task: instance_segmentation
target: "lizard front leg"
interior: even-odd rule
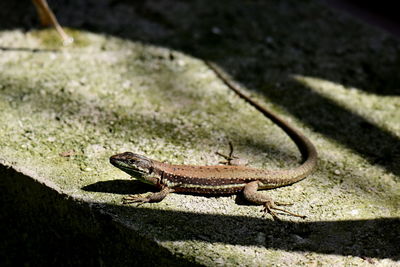
[[[136,195],[130,195],[124,198],[123,200],[123,204],[140,203],[138,204],[153,202],[159,202],[163,200],[168,194],[174,192],[175,190],[171,188],[167,187],[163,187],[161,191],[154,193],[152,193],[146,196]]]
[[[256,204],[260,204],[264,206],[264,212],[266,212],[270,214],[275,220],[279,220],[278,216],[277,215],[274,210],[280,211],[295,217],[306,218],[306,216],[299,215],[283,209],[276,207],[279,206],[283,206],[292,205],[283,203],[275,202],[269,197],[262,193],[257,191],[258,189],[259,183],[258,181],[254,181],[249,183],[245,186],[243,193],[245,198],[248,201]]]

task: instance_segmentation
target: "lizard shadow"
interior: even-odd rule
[[[125,194],[140,194],[148,192],[155,192],[156,188],[136,180],[124,180],[99,181],[85,186],[80,189],[88,192],[109,193],[124,195]]]
[[[116,180],[100,181],[81,187],[82,190],[89,192],[105,193],[109,193],[123,195],[129,195],[142,194],[152,192],[156,192],[160,191],[153,186],[144,183],[137,180],[124,180]],[[206,195],[199,193],[181,192],[178,194],[185,195],[189,195],[200,196],[208,198],[214,198],[231,196],[236,194],[227,194],[223,195],[219,194],[206,194]],[[235,198],[235,203],[239,205],[253,205],[253,204],[245,200],[241,194],[237,194]]]

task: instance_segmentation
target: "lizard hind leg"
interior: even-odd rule
[[[287,203],[275,202],[269,197],[262,193],[257,191],[258,189],[258,181],[255,181],[248,183],[245,187],[243,192],[245,199],[252,203],[259,204],[263,205],[264,207],[263,212],[268,213],[272,216],[274,220],[280,220],[277,215],[278,214],[274,211],[279,211],[295,217],[306,218],[306,216],[300,215],[278,207],[279,206],[288,206],[292,205],[291,203]]]

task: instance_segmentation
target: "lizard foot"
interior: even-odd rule
[[[129,204],[138,203],[139,205],[141,204],[150,202],[150,195],[146,196],[140,195],[129,195],[125,197],[124,197],[122,201],[123,204]]]
[[[226,160],[218,162],[221,164],[228,165],[240,166],[243,165],[247,165],[248,162],[245,160],[243,160],[233,154],[233,146],[231,142],[229,142],[230,151],[228,155],[223,154],[217,151],[217,152],[214,153],[224,158]]]
[[[124,198],[123,200],[123,204],[127,204],[138,203],[139,205],[144,203],[155,202],[159,202],[163,200],[169,193],[174,192],[174,189],[166,187],[164,187],[160,192],[152,193],[149,194],[145,196],[141,195],[130,195]]]
[[[307,218],[305,217],[307,216],[296,214],[284,209],[279,208],[276,206],[290,206],[293,204],[291,203],[282,203],[278,202],[268,201],[269,202],[265,202],[264,207],[262,211],[265,213],[269,213],[273,218],[275,220],[280,221],[275,211],[279,211],[287,214],[288,215],[302,218],[303,219]]]

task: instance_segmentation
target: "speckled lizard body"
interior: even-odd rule
[[[317,162],[317,152],[310,140],[297,130],[282,119],[242,93],[238,87],[229,80],[223,72],[211,63],[206,63],[227,86],[245,100],[284,130],[296,144],[302,154],[303,162],[300,166],[287,170],[270,170],[258,169],[242,166],[224,166],[220,165],[210,166],[173,165],[150,159],[144,156],[128,152],[115,155],[110,158],[110,162],[118,168],[143,182],[153,185],[159,188],[160,192],[151,194],[145,197],[137,196],[131,196],[125,199],[125,203],[132,203],[157,202],[163,200],[170,192],[186,192],[206,194],[231,194],[243,191],[244,197],[250,202],[264,205],[265,211],[269,213],[276,219],[278,219],[276,214],[273,210],[281,211],[290,215],[304,218],[305,216],[298,215],[277,207],[277,206],[286,204],[275,202],[263,193],[256,191],[259,189],[270,189],[290,185],[303,179],[315,169]]]

